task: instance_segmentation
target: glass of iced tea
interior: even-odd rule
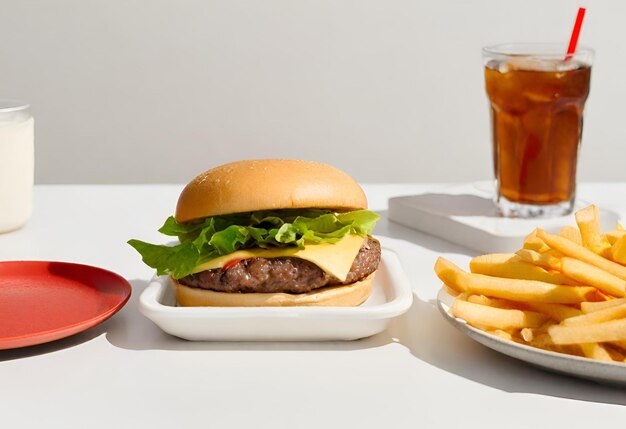
[[[593,50],[579,47],[574,54],[566,58],[566,46],[555,44],[505,44],[483,48],[486,91],[490,102],[496,191],[494,199],[501,214],[507,217],[548,217],[565,215],[572,212],[575,198],[577,161],[583,126],[583,110],[589,91]]]

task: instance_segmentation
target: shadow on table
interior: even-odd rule
[[[105,333],[115,325],[115,319],[108,319],[108,320],[88,330],[69,337],[42,344],[7,350],[0,350],[0,362],[31,357],[33,356],[42,355],[59,351],[76,346],[89,341]]]
[[[116,318],[115,325],[106,331],[106,338],[112,345],[129,350],[157,350],[214,351],[267,351],[284,350],[288,351],[303,350],[346,350],[346,351],[380,347],[395,341],[387,331],[363,340],[353,341],[301,342],[216,342],[190,341],[167,334],[151,321],[139,313],[138,306],[139,296],[148,285],[148,281],[132,280],[133,293],[129,302],[126,307],[127,312]]]
[[[281,350],[350,351],[382,347],[391,343],[400,343],[416,358],[432,366],[480,384],[511,393],[527,393],[609,404],[626,405],[626,389],[605,385],[548,372],[491,350],[475,342],[449,324],[440,314],[434,303],[425,302],[414,296],[414,303],[405,315],[393,321],[387,331],[369,338],[355,341],[317,342],[192,342],[168,335],[139,313],[137,306],[138,298],[147,285],[148,281],[134,280],[132,300],[114,317],[87,331],[70,337],[45,344],[18,349],[0,351],[0,362],[56,352],[85,343],[103,334],[113,346],[131,350],[242,351],[272,351]]]
[[[303,350],[326,351],[350,351],[381,347],[391,343],[400,343],[416,358],[442,370],[490,387],[512,393],[527,393],[593,402],[626,405],[626,389],[548,372],[489,349],[475,342],[449,324],[440,314],[435,303],[425,302],[415,295],[413,305],[405,315],[393,321],[385,332],[368,338],[354,341],[312,342],[198,342],[184,340],[165,333],[152,322],[140,314],[137,308],[137,300],[141,293],[148,285],[147,281],[133,280],[133,297],[124,310],[92,334],[92,337],[106,331],[106,338],[112,345],[129,350],[242,351],[294,351]],[[71,342],[64,347],[73,346]]]
[[[478,383],[511,393],[526,393],[610,404],[626,405],[626,389],[561,375],[543,370],[521,361],[509,357],[489,349],[474,341],[448,323],[439,312],[435,303],[425,302],[414,296],[413,306],[402,318],[402,323],[393,325],[389,331],[390,335],[402,344],[417,358],[440,369]]]
[[[410,195],[398,197],[407,203],[413,206],[417,206],[431,213],[436,213],[442,216],[470,216],[491,217],[495,218],[500,217],[492,199],[470,194],[444,194],[426,193],[428,194]]]
[[[133,292],[130,299],[123,309],[110,319],[88,330],[69,337],[38,345],[8,350],[0,350],[0,362],[25,358],[57,352],[86,343],[104,334],[106,338],[112,345],[129,350],[196,350],[200,351],[221,350],[257,351],[262,350],[356,350],[368,348],[380,347],[394,341],[386,331],[382,333],[363,340],[347,342],[343,341],[314,343],[310,342],[240,342],[236,343],[224,342],[193,342],[178,338],[165,333],[152,322],[138,312],[138,298],[149,283],[142,280],[131,280]]]

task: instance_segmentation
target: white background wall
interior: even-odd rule
[[[30,100],[37,120],[36,180],[40,183],[119,183],[184,182],[207,168],[230,160],[261,157],[292,157],[330,162],[344,169],[361,181],[461,181],[491,178],[487,100],[484,93],[480,48],[486,44],[514,41],[567,41],[579,3],[575,1],[345,0],[223,0],[107,0],[0,0],[0,96]],[[626,2],[588,0],[588,11],[581,40],[597,50],[586,119],[579,177],[583,180],[626,180],[626,73]]]

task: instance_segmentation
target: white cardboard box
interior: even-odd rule
[[[499,216],[491,199],[491,192],[487,183],[453,185],[439,193],[429,193],[391,198],[389,202],[389,219],[398,223],[483,253],[514,252],[520,248],[524,237],[538,226],[549,232],[556,233],[565,225],[576,226],[574,215],[547,219],[530,219],[504,218]],[[619,217],[616,213],[600,208],[600,221],[603,230],[614,229]],[[586,206],[590,203],[577,201],[575,210]]]

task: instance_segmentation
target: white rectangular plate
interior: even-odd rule
[[[372,294],[366,302],[357,307],[179,307],[176,303],[173,286],[168,276],[156,277],[140,296],[139,308],[142,313],[169,334],[193,341],[306,341],[353,340],[370,336],[385,330],[391,319],[400,315],[407,311],[411,305],[413,297],[411,285],[402,268],[399,259],[393,251],[383,248],[381,262],[375,277]]]

